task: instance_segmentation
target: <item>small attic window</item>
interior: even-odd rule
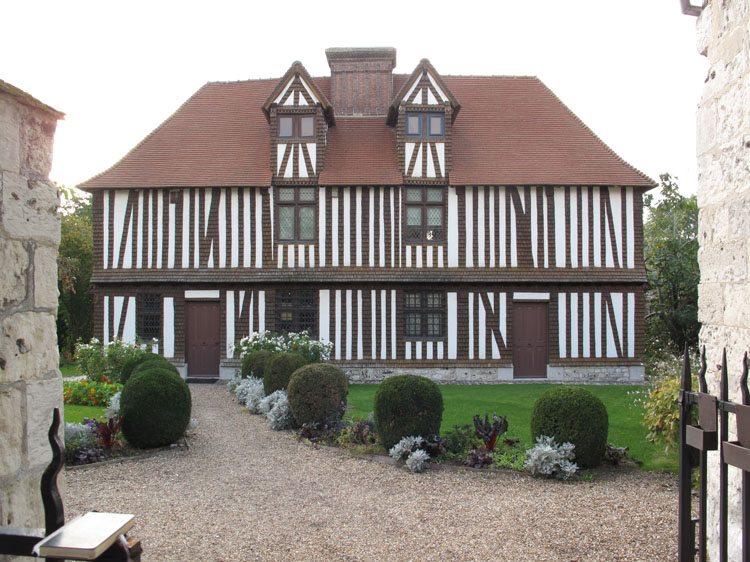
[[[433,138],[444,138],[444,114],[440,113],[406,113],[406,137]]]
[[[315,115],[280,115],[278,118],[278,136],[281,138],[293,139],[295,138],[306,139],[315,137]]]

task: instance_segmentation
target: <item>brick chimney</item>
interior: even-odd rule
[[[325,50],[331,73],[331,103],[337,116],[361,116],[386,115],[393,96],[393,88],[392,71],[396,64],[396,48],[384,47],[386,48],[330,48]]]

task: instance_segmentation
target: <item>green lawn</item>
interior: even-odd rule
[[[64,421],[70,423],[82,423],[84,417],[91,418],[98,418],[105,415],[106,409],[92,406],[64,405]]]
[[[507,417],[509,425],[508,435],[520,438],[526,447],[531,447],[530,424],[531,412],[535,401],[543,392],[555,386],[551,384],[500,384],[496,385],[439,385],[444,399],[444,409],[441,432],[449,431],[455,425],[472,424],[473,414],[496,413]],[[667,456],[663,446],[649,444],[645,438],[647,431],[641,424],[643,409],[632,405],[633,399],[629,393],[645,387],[586,385],[585,388],[600,398],[607,408],[609,419],[609,442],[618,446],[629,446],[631,455],[644,461],[643,468],[651,470],[667,469],[676,472],[678,467],[676,451]],[[348,412],[350,416],[365,417],[373,410],[374,396],[377,385],[354,384],[350,386],[347,403],[356,407]]]
[[[80,374],[77,369],[77,365],[69,363],[67,364],[62,364],[59,368],[63,378],[77,376]]]

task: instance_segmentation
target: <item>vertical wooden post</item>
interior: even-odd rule
[[[686,429],[691,420],[691,405],[688,399],[688,394],[691,390],[691,376],[687,344],[684,351],[683,367],[680,396],[680,431],[679,454],[679,494],[678,517],[679,524],[678,557],[679,562],[693,562],[695,552],[695,541],[691,510],[691,465],[690,452],[686,440]]]

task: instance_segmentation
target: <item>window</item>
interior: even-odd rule
[[[276,299],[275,303],[276,313],[276,332],[300,332],[308,329],[311,336],[317,336],[317,315],[318,305],[316,296],[317,292],[313,290],[300,290],[285,289],[276,291]]]
[[[145,342],[155,339],[159,340],[161,336],[162,316],[162,304],[161,295],[157,294],[139,294],[136,298],[136,326],[137,338]]]
[[[406,230],[405,237],[408,242],[439,242],[444,240],[444,189],[440,187],[407,187],[405,199],[406,223]]]
[[[406,113],[406,137],[433,138],[444,138],[444,113],[421,113]]]
[[[278,224],[280,241],[313,241],[315,237],[315,188],[311,187],[297,188],[278,188]]]
[[[405,336],[410,337],[444,337],[445,301],[445,295],[441,292],[424,292],[405,292]]]
[[[298,115],[282,114],[278,116],[278,137],[283,138],[294,139],[311,138],[315,137],[315,115]]]

